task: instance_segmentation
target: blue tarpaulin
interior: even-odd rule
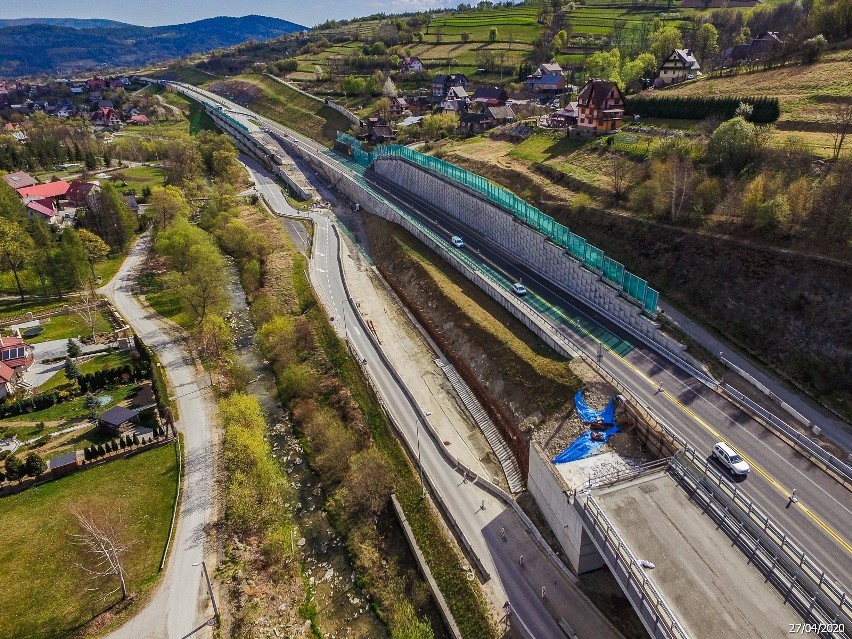
[[[583,398],[583,390],[576,392],[575,399],[575,405],[581,420],[585,423],[601,422],[607,424],[614,424],[614,398],[612,398],[605,408],[601,411],[596,411],[588,407]]]
[[[619,431],[618,426],[614,424],[614,397],[602,411],[596,411],[588,407],[583,398],[582,390],[575,394],[575,405],[581,420],[585,423],[602,423],[611,425],[607,430],[597,431],[603,438],[599,440],[593,440],[591,431],[582,434],[576,439],[561,453],[552,460],[554,464],[564,463],[579,460],[592,455],[604,444],[608,441],[609,437]]]
[[[614,434],[620,430],[616,424],[604,431],[594,431],[603,435],[603,439],[599,441],[592,440],[592,431],[585,432],[576,439],[561,453],[552,460],[554,464],[566,463],[583,459],[592,455]]]

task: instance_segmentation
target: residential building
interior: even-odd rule
[[[395,119],[401,117],[402,113],[408,109],[408,103],[404,98],[400,97],[389,97],[390,104],[389,111],[389,116]]]
[[[33,362],[32,348],[27,345],[21,337],[0,337],[0,398],[13,394],[17,384],[25,372]]]
[[[396,135],[388,123],[384,120],[377,117],[367,119],[367,130],[366,140],[373,144],[380,144],[395,139]]]
[[[26,212],[29,217],[39,219],[47,224],[52,225],[57,222],[57,214],[53,207],[53,201],[49,199],[44,200],[31,200],[26,205]],[[48,201],[50,205],[46,204]]]
[[[16,190],[18,189],[37,185],[38,181],[33,177],[25,172],[21,171],[10,173],[2,176],[2,179],[11,187]]]
[[[503,88],[494,86],[495,87],[480,87],[475,90],[472,96],[472,103],[485,106],[498,106],[505,105],[509,97],[507,93]]]
[[[149,124],[150,122],[149,118],[143,114],[134,114],[128,119],[128,124],[133,125],[137,125],[144,126]]]
[[[562,76],[566,75],[560,64],[554,60],[550,61],[552,62],[540,64],[536,71],[533,75],[540,77],[548,75],[558,75]]]
[[[625,105],[624,98],[617,84],[610,81],[595,80],[589,79],[581,89],[578,98],[578,118],[577,125],[580,129],[596,133],[601,133],[616,130],[623,122]]]
[[[442,74],[438,74],[433,78],[432,85],[432,93],[433,97],[441,98],[445,97],[449,93],[450,89],[455,87],[466,88],[469,82],[465,75],[461,74],[454,74],[448,75]]]
[[[736,45],[723,51],[722,56],[722,67],[735,67],[743,64],[752,65],[761,64],[784,46],[777,32],[764,32],[749,43]]]
[[[50,198],[52,199],[63,198],[66,194],[70,186],[66,181],[62,180],[55,181],[16,189],[20,197],[25,200],[32,199],[39,199]]]
[[[416,57],[406,56],[400,61],[399,70],[403,72],[417,72],[424,71],[425,67],[420,59]]]
[[[549,123],[551,127],[559,129],[566,129],[577,124],[578,120],[578,102],[570,102],[567,106],[550,114],[549,119]]]
[[[467,110],[470,103],[469,96],[464,88],[460,86],[453,86],[448,91],[444,99],[440,104],[440,110],[460,113]]]
[[[111,108],[103,108],[95,111],[90,118],[93,125],[112,126],[118,126],[122,123],[120,117],[117,111]]]
[[[509,105],[500,105],[498,106],[490,106],[485,110],[489,117],[493,122],[495,126],[503,125],[504,124],[515,121],[515,114]]]
[[[70,204],[79,207],[88,206],[88,199],[91,192],[99,190],[99,185],[95,183],[79,181],[72,181],[66,194],[66,198]]]
[[[536,94],[550,95],[562,92],[566,87],[566,81],[564,76],[560,74],[550,74],[538,76],[534,75],[527,78],[525,84],[528,90]]]
[[[670,55],[660,66],[658,74],[661,81],[666,84],[670,84],[682,82],[698,75],[700,70],[700,66],[691,49],[674,49]]]

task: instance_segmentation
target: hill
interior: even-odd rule
[[[306,29],[301,25],[274,18],[253,15],[238,18],[217,17],[184,24],[153,27],[144,27],[119,23],[109,26],[78,28],[71,26],[51,24],[19,24],[0,28],[0,77],[26,76],[43,73],[64,75],[101,66],[120,67],[142,66],[169,59],[231,46],[250,40],[264,40]]]
[[[24,26],[41,24],[46,25],[69,27],[77,29],[98,28],[125,27],[134,26],[130,24],[112,20],[104,19],[51,18],[22,18],[18,19],[0,19],[0,28],[15,26]]]

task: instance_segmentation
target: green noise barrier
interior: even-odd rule
[[[624,295],[638,304],[649,314],[656,316],[659,292],[648,286],[647,281],[625,270],[624,265],[606,256],[604,251],[588,243],[584,238],[573,233],[566,227],[509,191],[476,174],[438,158],[423,154],[403,146],[390,144],[377,147],[371,152],[364,151],[361,142],[349,134],[337,132],[337,142],[348,148],[352,160],[365,167],[370,166],[378,157],[387,156],[399,157],[472,189],[481,194],[491,202],[499,206],[521,221],[548,238],[586,266],[602,276],[606,281],[620,290]]]

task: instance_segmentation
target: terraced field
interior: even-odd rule
[[[520,6],[509,9],[487,9],[445,14],[435,17],[424,32],[425,42],[437,43],[439,33],[443,41],[452,40],[460,41],[461,33],[469,32],[471,41],[488,42],[491,27],[496,27],[498,31],[498,40],[529,44],[541,35],[543,26],[537,23],[538,9],[534,6]]]

